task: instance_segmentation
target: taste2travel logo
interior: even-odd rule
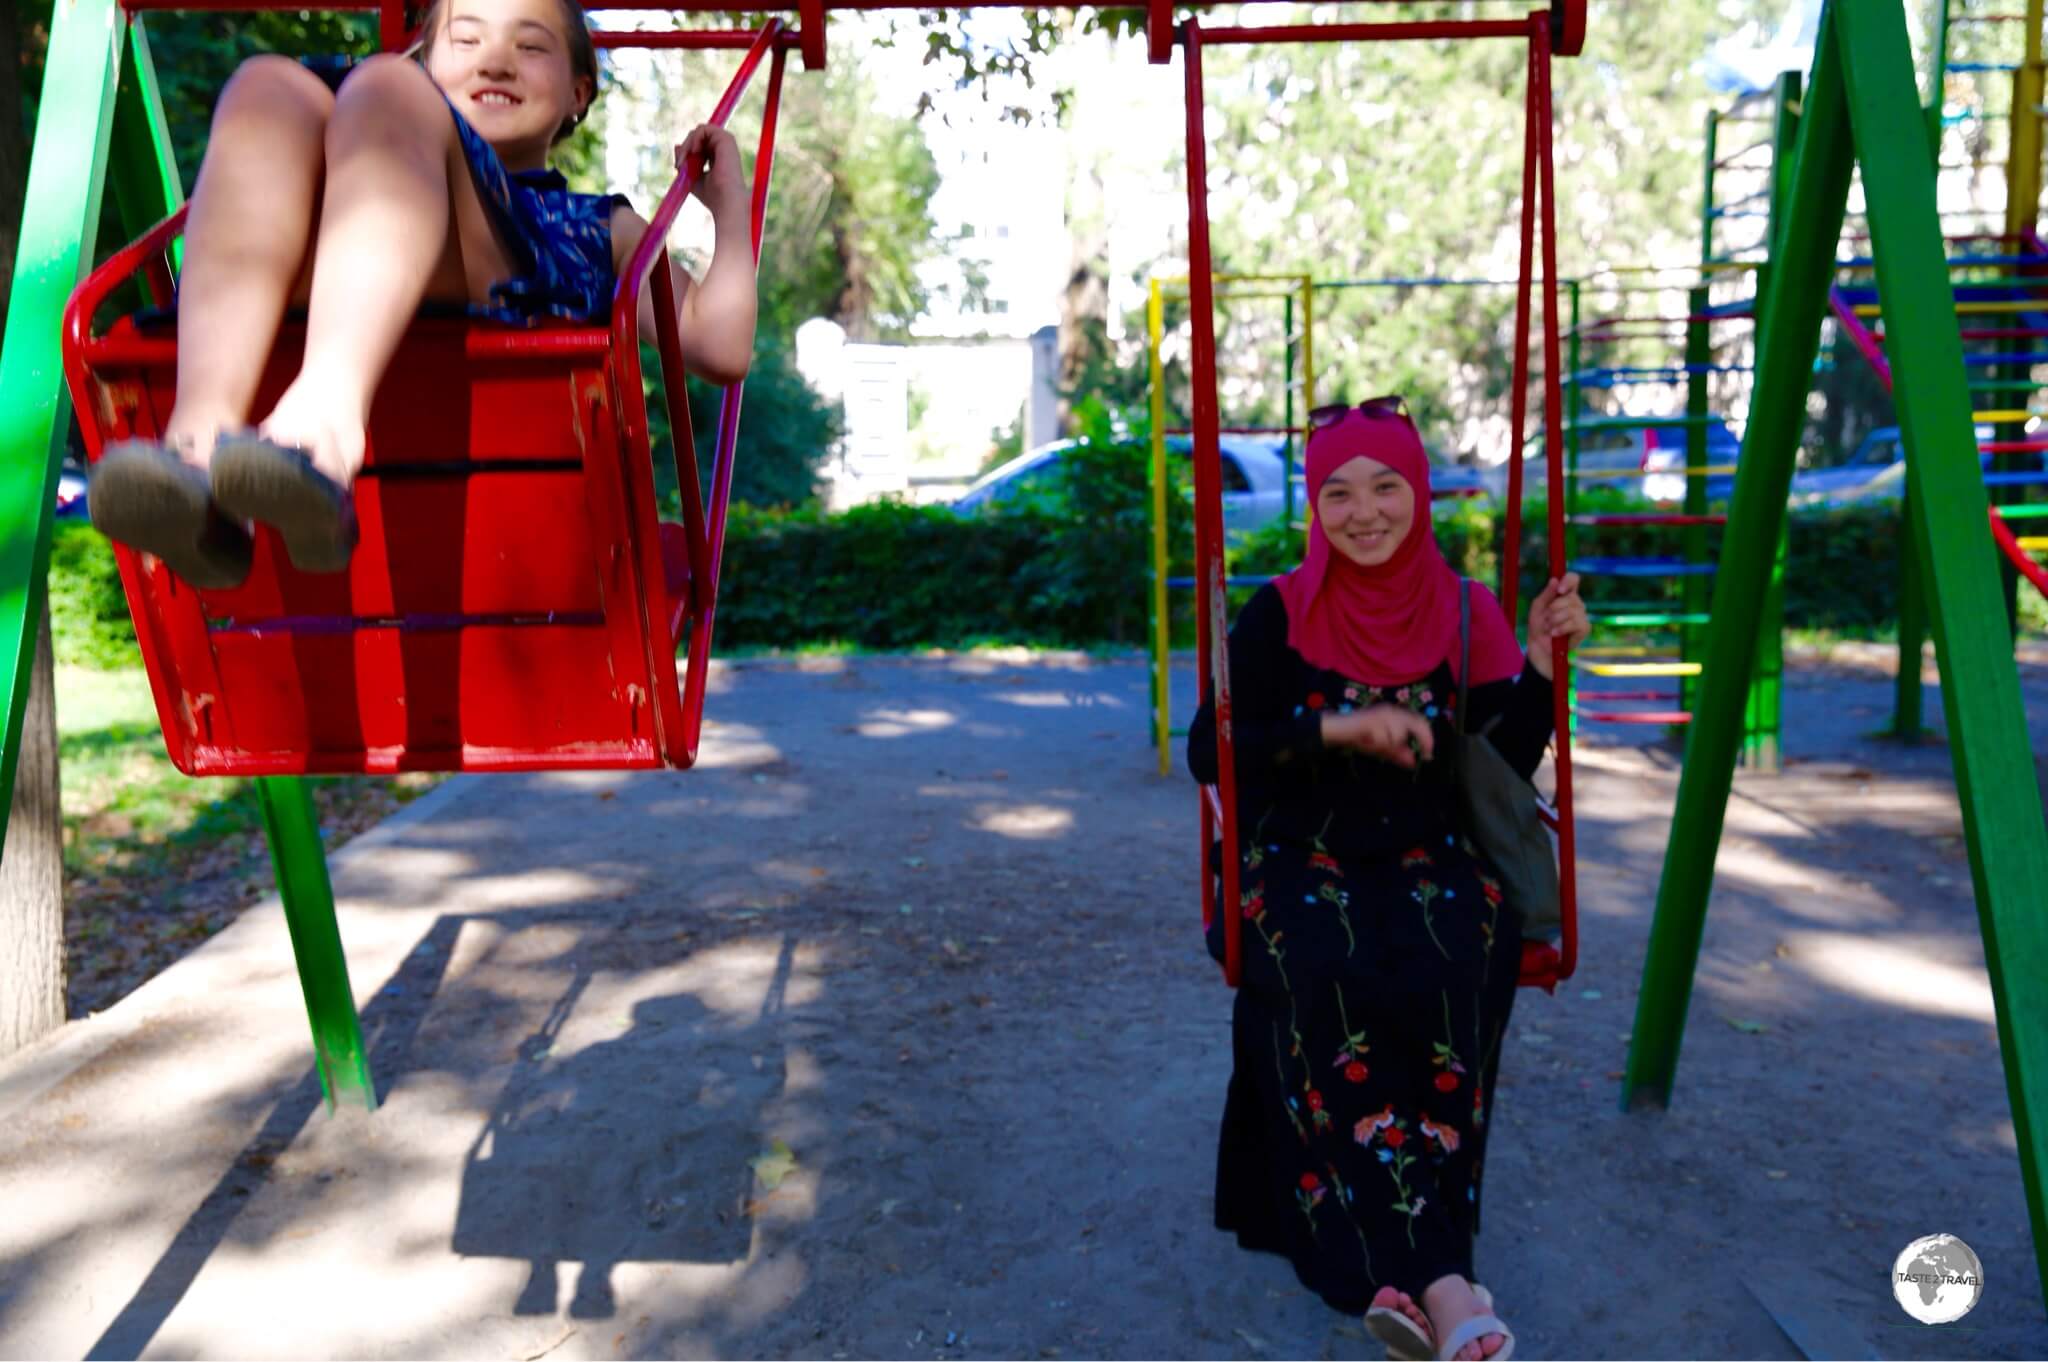
[[[1981,1300],[1983,1275],[1980,1260],[1970,1247],[1954,1235],[1940,1234],[1922,1237],[1909,1244],[1896,1258],[1891,1283],[1895,1298],[1907,1314],[1921,1323],[1932,1325],[1951,1323],[1964,1317]]]

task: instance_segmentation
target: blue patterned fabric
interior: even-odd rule
[[[610,219],[615,206],[631,207],[624,195],[591,195],[570,191],[562,175],[552,170],[509,173],[490,144],[472,128],[451,102],[450,110],[478,191],[515,263],[515,275],[492,286],[490,303],[469,305],[468,314],[523,327],[554,318],[602,324],[608,320],[615,275]]]

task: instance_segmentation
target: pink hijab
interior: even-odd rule
[[[1311,506],[1331,473],[1357,456],[1369,457],[1399,473],[1415,491],[1415,515],[1408,533],[1387,563],[1364,568],[1333,549],[1318,518],[1312,519],[1304,562],[1277,582],[1289,619],[1289,644],[1311,664],[1374,686],[1398,685],[1421,679],[1447,658],[1455,676],[1459,665],[1460,578],[1444,560],[1432,532],[1428,457],[1411,422],[1396,413],[1367,413],[1354,409],[1335,423],[1311,431],[1304,460]],[[1472,685],[1517,677],[1525,657],[1494,593],[1475,580],[1471,608]]]

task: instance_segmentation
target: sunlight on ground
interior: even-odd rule
[[[1074,821],[1071,810],[1041,804],[1021,804],[996,806],[985,805],[976,811],[974,826],[981,830],[1020,840],[1042,840],[1062,836],[1072,830]]]
[[[903,710],[878,709],[870,712],[870,717],[856,725],[856,731],[863,737],[882,739],[903,737],[915,733],[935,731],[953,726],[958,722],[958,716],[946,711],[929,709]]]
[[[703,728],[703,739],[696,764],[696,769],[716,769],[759,765],[780,760],[783,756],[781,749],[766,739],[761,729],[745,724],[707,720]]]
[[[1790,963],[1821,981],[1864,998],[1926,1014],[1954,1017],[1991,1024],[1995,1023],[1994,999],[1982,966],[1951,964],[1932,955],[1952,944],[1940,938],[1895,938],[1879,942],[1857,935],[1807,931],[1789,934]]]
[[[1090,693],[1085,695],[1072,692],[1027,691],[1007,694],[998,694],[990,697],[994,702],[1032,709],[1060,709],[1082,707],[1116,709],[1129,708],[1123,700],[1110,695]]]

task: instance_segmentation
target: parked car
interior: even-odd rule
[[[1881,427],[1868,432],[1845,463],[1832,467],[1803,470],[1794,475],[1791,486],[1791,505],[1798,506],[1845,504],[1869,500],[1890,500],[1900,498],[1904,488],[1905,458],[1900,430],[1896,427]]]
[[[1792,506],[1832,506],[1901,499],[1905,487],[1906,463],[1901,433],[1898,427],[1880,427],[1867,433],[1844,464],[1796,472],[1791,487]],[[2038,452],[2000,466],[2015,473],[2038,472],[2042,461]],[[1974,431],[1979,442],[1993,438],[1993,427],[1979,424]],[[1980,454],[1980,462],[1990,469],[1992,456]]]
[[[55,498],[54,515],[59,518],[84,518],[87,513],[86,491],[87,481],[85,471],[67,459],[61,466]]]
[[[1282,517],[1285,511],[1283,442],[1273,437],[1224,435],[1218,440],[1225,532],[1235,535],[1246,534]],[[1078,443],[1072,440],[1059,440],[1032,449],[985,474],[951,503],[954,511],[964,514],[977,514],[994,505],[1051,491],[1057,484],[1061,455]],[[1191,456],[1192,440],[1177,435],[1166,440],[1170,454],[1183,459]],[[1297,479],[1296,515],[1304,513]]]
[[[1685,501],[1690,479],[1686,472],[1689,426],[1655,426],[1639,429],[1629,449],[1641,448],[1642,495],[1655,502],[1678,503]],[[1741,455],[1741,441],[1721,418],[1709,418],[1705,426],[1706,440],[1705,460],[1708,468],[1733,470]],[[1736,477],[1732,471],[1707,473],[1704,478],[1707,501],[1724,502],[1732,496]]]
[[[1578,425],[1578,490],[1615,489],[1662,502],[1682,502],[1685,498],[1688,425],[1639,425],[1640,417],[1587,417]],[[1740,441],[1722,419],[1710,417],[1706,428],[1709,467],[1732,467],[1740,457]],[[1547,480],[1541,432],[1536,433],[1525,452],[1525,493],[1543,488]],[[1725,500],[1733,493],[1733,473],[1709,474],[1705,479],[1709,501]],[[1508,473],[1504,462],[1486,469],[1485,482],[1497,497],[1504,498]]]

